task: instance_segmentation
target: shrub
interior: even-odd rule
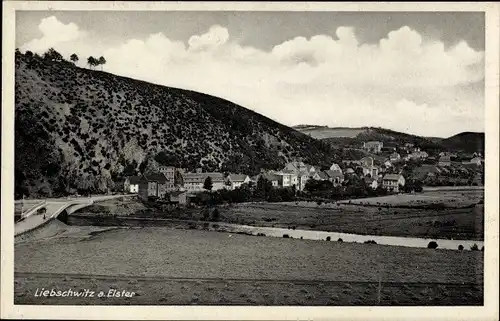
[[[328,235],[326,238],[326,241],[330,241],[331,239],[330,235],[329,237]]]
[[[288,234],[284,234],[283,237],[284,238],[289,238],[289,235]]]
[[[363,242],[366,244],[377,244],[376,241],[372,240],[368,240],[368,241]]]
[[[213,210],[212,215],[212,220],[214,221],[218,221],[220,217],[220,214],[218,209],[217,208]]]
[[[202,212],[203,217],[203,221],[204,219],[205,221],[209,219],[210,214],[208,209],[204,209]]]
[[[463,245],[459,245],[458,248],[458,250],[462,251],[464,249]]]
[[[343,240],[344,239],[340,238],[336,241],[341,242],[343,242]]]
[[[436,249],[438,246],[437,242],[433,241],[432,241],[428,244],[427,248],[432,249]]]
[[[479,250],[478,245],[474,243],[471,247],[470,249],[473,251],[478,251]]]

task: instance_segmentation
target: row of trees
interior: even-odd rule
[[[64,62],[66,61],[62,55],[53,48],[49,48],[41,57],[37,54],[30,51],[25,51],[25,56],[29,58],[40,58],[46,61],[55,62]],[[106,64],[106,60],[102,55],[98,58],[91,56],[87,58],[87,64],[90,68],[100,66],[102,71],[102,65]],[[70,56],[69,60],[75,64],[80,60],[77,54],[74,53]],[[20,54],[19,49],[16,49],[16,54]]]

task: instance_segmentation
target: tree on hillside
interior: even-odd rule
[[[207,176],[207,177],[204,182],[203,188],[206,190],[211,191],[213,187],[213,185],[212,180],[210,176]]]
[[[164,151],[160,151],[159,153],[155,155],[154,160],[158,162],[160,165],[169,166],[176,166],[176,167],[180,166],[180,163],[178,158],[176,154]]]
[[[93,56],[89,56],[87,60],[87,64],[88,64],[90,68],[94,67],[98,65],[98,62]]]
[[[45,60],[55,62],[60,62],[64,60],[62,55],[53,48],[49,48],[49,50],[48,51],[44,53],[43,58]]]
[[[74,53],[70,56],[70,60],[74,63],[77,63],[75,62],[79,61],[79,57]]]
[[[102,71],[102,67],[106,62],[105,58],[102,56],[100,57],[99,58],[97,62],[98,62],[98,65],[101,65],[101,69]]]
[[[31,51],[26,51],[25,54],[26,57],[31,58],[33,57],[33,52]]]

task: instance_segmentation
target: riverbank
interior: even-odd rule
[[[219,222],[213,222],[186,220],[136,217],[126,216],[113,216],[105,215],[99,216],[78,214],[80,215],[68,215],[66,223],[71,225],[82,226],[117,227],[165,227],[177,229],[183,229],[200,230],[222,232],[258,236],[296,238],[296,239],[317,240],[323,241],[326,240],[358,243],[373,242],[377,244],[421,248],[427,248],[430,241],[436,241],[439,249],[458,250],[461,245],[463,250],[469,250],[475,245],[479,250],[484,246],[483,242],[471,240],[426,239],[420,238],[367,235],[362,235],[334,232],[271,227],[243,225]]]

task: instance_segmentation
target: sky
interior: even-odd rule
[[[332,127],[355,127],[366,126],[381,127],[424,136],[446,137],[465,131],[485,131],[484,83],[485,59],[484,13],[404,12],[285,12],[171,11],[167,12],[53,11],[16,11],[16,47],[23,52],[27,50],[43,54],[51,46],[67,58],[74,52],[80,57],[79,66],[85,67],[87,56],[106,57],[105,71],[168,86],[199,91],[227,99],[289,126],[301,124],[326,125]]]

